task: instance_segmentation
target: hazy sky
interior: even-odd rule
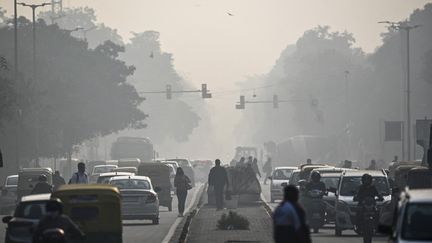
[[[400,20],[405,18],[415,9],[430,1],[418,0],[308,0],[174,0],[64,0],[64,7],[88,6],[96,9],[98,20],[116,29],[127,40],[131,31],[138,32],[148,30],[155,30],[161,33],[162,49],[174,54],[176,69],[195,84],[207,82],[210,88],[231,88],[237,82],[243,80],[245,76],[268,72],[283,49],[297,40],[305,30],[321,25],[329,25],[334,30],[340,31],[347,30],[354,33],[358,45],[370,53],[381,42],[379,34],[386,28],[376,22],[383,20]],[[0,5],[8,10],[8,14],[12,14],[12,0],[0,0]],[[30,12],[27,8],[20,7],[20,13],[29,16]],[[38,0],[24,2],[43,2]],[[229,17],[228,12],[234,15]]]

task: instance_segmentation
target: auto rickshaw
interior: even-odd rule
[[[100,242],[109,243],[122,243],[122,237],[121,202],[121,197],[117,188],[111,185],[105,184],[73,184],[61,186],[57,191],[52,194],[52,198],[58,198],[63,202],[64,208],[64,213],[70,217],[80,228],[85,233],[86,237],[84,241],[86,243]]]
[[[170,180],[170,170],[168,166],[162,163],[152,162],[147,163],[141,163],[138,169],[138,175],[143,176],[148,176],[151,180],[154,187],[158,187],[161,189],[158,193],[159,200],[159,204],[162,206],[168,207],[168,211],[172,211],[171,183]]]
[[[18,199],[19,199],[24,196],[29,195],[39,180],[39,176],[44,174],[47,178],[47,183],[51,184],[52,186],[52,182],[53,172],[51,168],[24,168],[18,172],[18,178],[17,193]]]

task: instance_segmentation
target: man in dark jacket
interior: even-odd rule
[[[40,175],[38,179],[38,182],[35,186],[31,192],[31,194],[39,194],[48,193],[52,193],[52,187],[47,181],[47,177],[44,175]]]
[[[224,167],[221,166],[221,161],[218,159],[215,160],[215,165],[210,171],[208,181],[209,186],[213,186],[215,195],[216,207],[217,210],[222,210],[223,208],[223,194],[225,186],[229,187],[228,186],[228,178],[227,173]]]

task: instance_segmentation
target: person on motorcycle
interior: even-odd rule
[[[74,222],[67,216],[63,214],[63,205],[60,199],[54,198],[47,202],[46,207],[46,215],[41,219],[34,232],[33,237],[33,243],[42,243],[47,241],[44,237],[48,231],[61,229],[64,233],[66,239],[72,238],[73,239],[84,239],[84,234]]]
[[[47,176],[45,175],[40,175],[38,178],[38,182],[33,189],[30,194],[39,194],[48,193],[52,193],[52,187],[47,181]]]
[[[372,184],[373,180],[372,176],[371,175],[366,173],[361,177],[362,184],[360,185],[356,195],[354,196],[353,201],[358,202],[358,209],[356,217],[357,225],[361,230],[362,223],[363,217],[362,211],[363,213],[362,207],[364,204],[366,199],[371,198],[372,198],[374,201],[377,196],[378,200],[383,200],[383,198],[379,193],[376,187]]]
[[[314,190],[319,190],[323,192],[324,193],[326,192],[326,188],[325,184],[321,181],[321,176],[319,172],[317,171],[313,171],[311,175],[311,181],[306,184],[306,191],[308,192]]]

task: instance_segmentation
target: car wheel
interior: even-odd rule
[[[152,224],[154,225],[158,225],[159,223],[159,218],[158,217],[153,219],[152,220]]]
[[[335,227],[335,236],[342,236],[342,230],[336,226]]]

